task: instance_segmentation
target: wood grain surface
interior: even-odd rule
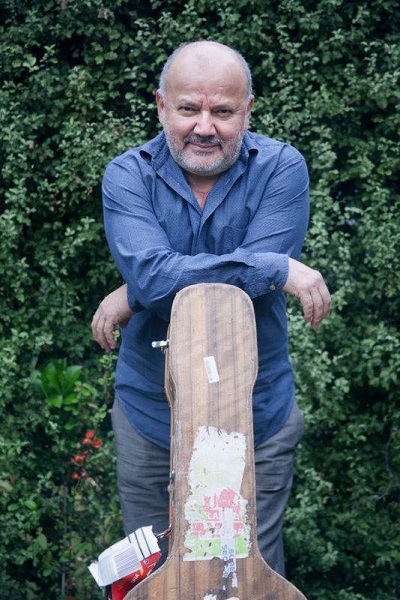
[[[125,600],[304,600],[304,596],[290,583],[271,569],[263,559],[257,546],[253,433],[252,420],[252,391],[257,374],[257,343],[253,306],[249,297],[237,287],[224,284],[200,284],[182,289],[173,302],[169,332],[169,346],[166,352],[166,390],[171,406],[172,422],[171,483],[170,487],[172,532],[168,559],[164,565],[128,593]]]

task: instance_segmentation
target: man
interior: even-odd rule
[[[269,566],[284,575],[282,522],[292,483],[294,451],[303,431],[302,417],[295,401],[293,375],[288,355],[285,293],[296,296],[302,304],[306,321],[315,329],[330,312],[330,295],[321,275],[298,261],[308,222],[308,175],[303,157],[289,145],[247,131],[253,100],[250,70],[241,55],[229,47],[213,42],[201,41],[179,47],[168,60],[162,72],[156,101],[163,132],[145,145],[128,151],[110,163],[103,180],[105,230],[112,254],[126,284],[103,299],[92,321],[94,337],[107,352],[116,347],[112,334],[115,325],[124,326],[116,371],[116,399],[113,409],[113,424],[117,450],[118,482],[125,533],[150,523],[156,532],[168,528],[169,431],[170,423],[169,408],[164,393],[164,358],[151,347],[151,341],[165,339],[174,295],[189,284],[220,282],[236,285],[249,294],[254,304],[258,338],[259,372],[253,395],[258,536],[259,547]]]

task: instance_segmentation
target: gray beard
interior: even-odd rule
[[[166,130],[165,132],[167,143],[172,156],[176,163],[185,171],[192,174],[199,175],[210,176],[217,175],[229,169],[239,158],[244,132],[240,132],[237,137],[236,142],[230,153],[217,159],[213,159],[208,162],[201,165],[197,164],[194,160],[190,159],[185,155],[183,150],[177,150],[175,140]],[[224,143],[220,139],[207,138],[203,140],[209,143],[214,141],[223,146]],[[189,136],[183,141],[187,143],[192,140],[194,141],[194,136]],[[197,153],[200,157],[202,153],[200,149]],[[198,141],[199,136],[196,136],[196,141]]]

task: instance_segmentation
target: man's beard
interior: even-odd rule
[[[222,140],[217,136],[201,136],[194,134],[187,136],[183,141],[185,145],[189,143],[206,144],[218,144],[226,152],[217,158],[211,158],[207,161],[199,164],[195,160],[188,157],[185,152],[185,146],[181,148],[182,141],[170,134],[168,127],[164,127],[167,143],[173,158],[178,165],[185,171],[189,173],[198,175],[211,176],[219,174],[230,168],[237,160],[239,156],[244,135],[244,130],[240,131],[237,135],[235,139],[227,143]],[[200,156],[205,155],[200,148],[195,153]]]

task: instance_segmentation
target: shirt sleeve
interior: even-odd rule
[[[271,251],[286,256],[285,270],[281,273],[282,277],[270,284],[270,290],[281,289],[286,282],[288,273],[288,257],[299,259],[302,247],[309,223],[309,179],[307,167],[303,156],[291,146],[284,145],[280,154],[279,160],[258,207],[249,226],[241,247],[248,252],[254,253],[257,272],[265,273],[268,268],[268,256]]]
[[[151,187],[143,178],[139,167],[135,161],[114,161],[107,167],[103,180],[103,199],[106,236],[114,259],[121,274],[128,285],[128,301],[133,310],[143,307],[156,313],[168,321],[172,302],[177,292],[190,285],[200,283],[226,283],[242,288],[252,299],[283,287],[288,275],[288,255],[298,257],[307,227],[308,213],[308,175],[303,158],[295,160],[282,161],[282,166],[277,169],[268,185],[268,192],[263,198],[248,228],[242,244],[229,254],[218,255],[203,253],[192,255],[182,255],[172,248],[166,233],[158,221],[152,208]],[[275,222],[271,228],[271,218]]]

